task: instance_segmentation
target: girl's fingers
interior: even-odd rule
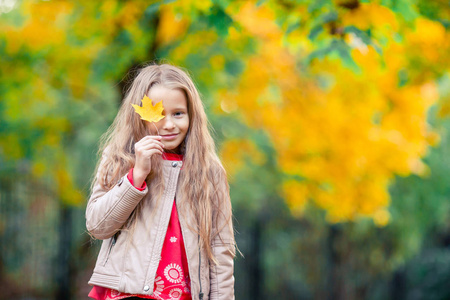
[[[162,155],[164,151],[160,148],[152,148],[154,149],[145,150],[141,152],[136,155],[136,160],[144,160],[144,161],[149,159],[152,155],[156,154],[160,154]]]
[[[159,149],[152,149],[144,152],[144,154],[140,157],[136,159],[136,164],[141,164],[145,165],[150,163],[150,159],[153,155],[157,154],[162,155],[163,153],[163,151]]]
[[[161,140],[161,136],[146,136],[136,143],[135,144],[135,151],[136,157],[135,168],[140,170],[147,175],[151,170],[151,163],[150,159],[153,155],[158,154],[163,155],[164,147],[160,140]]]
[[[163,145],[152,143],[151,144],[138,146],[135,146],[135,152],[137,156],[143,155],[145,152],[153,149],[157,149],[163,151],[164,151],[164,149]]]
[[[162,153],[164,151],[163,147],[162,147],[158,145],[155,146],[147,149],[143,149],[143,151],[144,155],[148,155],[150,153],[154,153],[151,151],[155,150],[160,151]]]
[[[152,140],[148,140],[146,141],[142,141],[142,143],[138,144],[135,145],[135,148],[143,148],[147,149],[155,145],[159,146],[164,147],[163,143],[159,141]]]
[[[159,141],[163,138],[160,136],[156,136],[148,135],[144,137],[139,141],[151,140],[149,139],[153,140],[157,140]]]
[[[160,136],[146,136],[144,137],[135,144],[141,143],[145,143],[144,142],[153,140],[154,141],[159,141],[163,138]]]
[[[154,142],[149,142],[139,145],[135,145],[136,154],[142,151],[148,150],[156,148],[163,150],[164,149],[164,145],[162,143]]]
[[[152,144],[158,144],[163,147],[165,147],[164,146],[160,140],[161,137],[157,136],[157,138],[154,138],[154,136],[147,136],[145,137],[135,144],[135,147],[147,147]]]
[[[136,157],[136,165],[144,164],[144,165],[148,164],[149,160],[154,154],[158,154],[162,155],[164,150],[155,148],[153,149],[141,151],[139,156],[138,154]]]
[[[155,154],[161,154],[161,155],[163,154],[163,150],[161,149],[151,149],[153,150],[149,150],[148,153],[149,157]]]

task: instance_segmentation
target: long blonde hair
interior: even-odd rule
[[[210,261],[216,262],[211,247],[212,241],[224,226],[230,226],[232,231],[231,212],[231,205],[229,199],[228,185],[225,171],[216,153],[214,141],[208,129],[209,125],[200,96],[192,80],[187,73],[177,67],[166,64],[157,65],[153,64],[144,67],[139,71],[132,84],[128,90],[114,122],[100,140],[99,154],[106,153],[102,162],[97,164],[96,173],[98,175],[92,184],[92,188],[96,180],[103,188],[110,190],[116,183],[135,163],[134,144],[148,134],[148,130],[144,121],[139,118],[131,104],[141,105],[141,99],[148,94],[152,86],[161,85],[170,89],[181,89],[185,94],[188,106],[189,127],[182,150],[184,156],[183,170],[180,175],[179,184],[186,197],[190,211],[194,213],[197,224],[190,228],[198,233],[200,240],[200,245],[204,250]],[[147,179],[152,181],[152,186],[161,195],[164,188],[161,173],[161,159],[155,154],[152,158],[152,170]],[[217,220],[226,216],[224,224],[213,224],[213,220]],[[140,212],[139,205],[128,223]]]

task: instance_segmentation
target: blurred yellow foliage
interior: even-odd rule
[[[62,165],[54,171],[54,177],[56,178],[56,182],[55,182],[57,193],[59,197],[62,202],[68,205],[76,205],[84,202],[84,196],[74,186],[73,178],[65,166]]]
[[[372,45],[355,45],[351,55],[359,68],[358,72],[349,69],[339,60],[328,58],[312,61],[309,76],[303,76],[292,53],[302,48],[310,48],[304,37],[297,36],[298,44],[295,48],[282,46],[286,38],[274,20],[274,16],[269,6],[259,6],[247,1],[234,16],[249,36],[255,36],[259,42],[258,52],[247,60],[247,64],[237,89],[219,92],[223,112],[240,111],[250,126],[265,129],[272,140],[278,156],[278,163],[284,173],[304,177],[302,181],[287,180],[282,188],[287,204],[296,215],[302,212],[308,198],[327,211],[329,221],[334,222],[353,220],[362,216],[372,217],[376,225],[385,226],[389,220],[387,209],[389,202],[388,186],[396,174],[406,176],[410,174],[427,175],[430,170],[420,159],[426,155],[429,146],[436,145],[440,137],[427,124],[427,112],[438,99],[437,87],[430,76],[411,77],[411,83],[399,87],[398,71],[410,67],[410,47],[424,54],[419,60],[425,62],[447,59],[444,52],[450,50],[446,40],[450,40],[442,25],[432,21],[418,19],[414,30],[404,27],[406,41],[398,42],[394,40],[394,34],[400,27],[393,12],[377,4],[362,4],[359,8],[343,14],[342,19],[345,25],[353,25],[361,29],[371,29],[386,39],[383,56],[379,55]],[[239,155],[231,154],[222,156],[226,163],[232,162],[231,173],[235,172],[239,165]],[[273,84],[280,89],[281,101],[272,101],[267,90]],[[327,87],[319,87],[318,78],[327,82]],[[288,35],[287,39],[293,40],[293,35]],[[438,45],[445,45],[444,49],[439,49]]]
[[[262,152],[258,150],[255,144],[249,140],[241,139],[229,139],[222,146],[220,155],[223,161],[228,172],[231,176],[244,166],[245,163],[251,162],[257,165],[262,165],[266,162],[266,158]]]
[[[375,224],[381,227],[387,225],[390,219],[390,215],[388,211],[384,210],[379,210],[374,213],[374,217],[373,217]]]
[[[284,183],[282,188],[283,190],[285,199],[286,199],[288,207],[289,207],[294,215],[298,216],[302,215],[309,196],[310,194],[308,190],[308,186],[303,184],[298,181],[293,180],[289,180]]]
[[[120,30],[127,30],[134,42],[144,38],[143,30],[137,25],[149,3],[149,1],[128,1],[108,0],[101,3],[94,2],[84,2],[81,7],[73,1],[32,1],[22,2],[16,9],[20,11],[23,22],[9,23],[0,20],[3,29],[0,33],[0,39],[5,40],[6,53],[12,56],[22,53],[36,54],[43,62],[34,64],[34,68],[43,68],[36,71],[19,65],[16,69],[10,65],[2,66],[2,70],[15,75],[7,79],[15,80],[28,89],[12,90],[4,102],[4,115],[10,123],[19,124],[31,132],[34,142],[33,146],[34,160],[31,164],[31,173],[35,178],[50,177],[55,183],[56,192],[63,202],[73,205],[83,203],[84,198],[74,182],[73,175],[67,168],[63,137],[72,126],[66,116],[47,115],[51,109],[57,106],[60,98],[54,97],[56,88],[63,89],[58,77],[62,75],[64,84],[69,88],[70,97],[81,100],[85,97],[92,65],[99,55],[112,41]],[[2,134],[0,141],[1,154],[12,160],[24,158],[29,141],[29,137]],[[24,114],[26,106],[32,113]],[[12,86],[18,84],[13,82]]]
[[[158,44],[162,46],[167,44],[182,36],[186,31],[188,27],[189,23],[188,19],[179,14],[175,11],[176,7],[172,5],[164,5],[161,7],[159,24],[156,39]]]
[[[20,142],[19,138],[15,135],[5,134],[7,135],[4,134],[0,135],[0,148],[1,154],[7,157],[9,157],[13,159],[19,159],[23,157],[24,155]]]
[[[398,29],[398,24],[394,13],[389,9],[374,2],[370,3],[360,3],[358,9],[347,10],[343,13],[342,20],[344,26],[348,26],[352,25],[362,30],[373,29],[378,31],[386,30],[391,32]]]

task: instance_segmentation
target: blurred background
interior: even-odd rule
[[[157,1],[66,1],[0,0],[0,299],[87,299],[88,284],[100,242],[91,240],[85,229],[84,211],[97,158],[98,139],[113,121],[136,68],[152,61],[167,62],[184,67],[191,73],[203,97],[221,158],[229,174],[238,245],[243,254],[235,259],[236,299],[396,299],[450,299],[450,112],[450,2],[446,0],[363,0]]]

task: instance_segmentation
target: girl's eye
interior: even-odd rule
[[[178,112],[174,113],[174,116],[180,116],[184,115],[184,112]]]

